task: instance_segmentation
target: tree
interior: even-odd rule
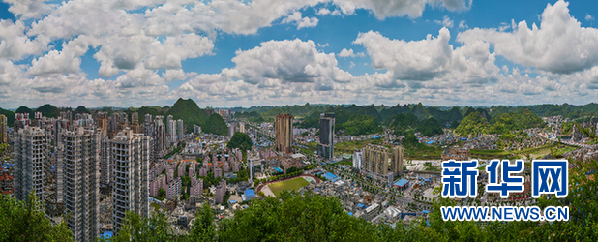
[[[159,191],[159,197],[164,198],[166,194],[165,195],[165,190],[162,188],[160,188]]]
[[[200,209],[196,210],[195,219],[189,235],[189,241],[214,241],[216,233],[215,228],[214,217],[211,209],[208,203],[206,201]]]
[[[251,150],[253,145],[253,141],[252,140],[247,134],[239,132],[236,132],[227,143],[227,148],[231,149],[238,148],[245,154],[246,150]]]
[[[125,217],[123,220],[123,224],[117,235],[109,239],[99,239],[99,241],[108,241],[112,242],[131,241],[169,241],[173,239],[172,232],[169,228],[166,216],[161,212],[155,212],[151,218],[143,217],[131,210],[125,212]]]
[[[45,216],[45,211],[38,209],[43,206],[32,191],[26,201],[18,200],[16,198],[0,194],[0,241],[73,241],[72,232],[68,227],[66,223],[67,219],[63,218],[60,224],[52,226],[50,221]]]

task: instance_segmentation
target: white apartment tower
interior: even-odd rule
[[[92,241],[100,235],[99,227],[100,215],[99,211],[100,199],[100,174],[99,170],[100,162],[100,135],[91,130],[86,130],[82,127],[77,127],[74,132],[66,132],[63,134],[64,148],[64,180],[65,184],[64,203],[65,214],[69,214],[68,227],[72,230],[75,241]]]
[[[140,134],[135,134],[129,129],[125,129],[117,134],[111,141],[112,171],[111,177],[112,191],[112,222],[114,231],[118,233],[118,231],[121,227],[126,211],[131,210],[145,217],[149,217],[149,173],[150,155],[151,149],[150,144],[151,137]]]
[[[26,200],[30,192],[33,190],[39,201],[45,201],[45,189],[44,185],[45,177],[46,150],[46,138],[45,131],[38,127],[26,126],[19,130],[15,137],[14,147],[15,151],[14,157],[16,165],[15,170],[15,184],[14,194],[17,199],[22,200]]]
[[[178,141],[182,141],[184,137],[184,132],[183,121],[182,119],[178,119],[177,122],[177,139]]]
[[[167,134],[169,137],[169,141],[173,143],[176,142],[176,120],[173,120],[173,119],[172,115],[168,115],[166,119],[167,130]]]

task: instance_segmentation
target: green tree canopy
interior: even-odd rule
[[[246,152],[246,150],[251,150],[253,145],[253,141],[252,140],[247,134],[239,132],[236,132],[227,143],[227,147],[230,149],[239,148],[242,152]]]
[[[16,198],[0,194],[0,241],[73,241],[72,232],[67,226],[65,218],[59,224],[52,227],[51,221],[47,219],[43,210],[38,210],[42,205],[32,191],[27,200],[28,201],[18,200]]]

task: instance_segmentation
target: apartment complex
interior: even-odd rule
[[[289,114],[280,114],[276,116],[275,127],[275,143],[277,150],[283,152],[288,153],[292,153],[292,144],[293,140],[292,127],[292,122],[293,116]]]
[[[69,214],[68,225],[73,232],[74,241],[92,241],[100,235],[99,226],[100,216],[99,212],[100,196],[99,190],[100,184],[100,175],[99,171],[100,163],[100,135],[90,130],[86,130],[82,127],[79,127],[73,132],[68,131],[63,134],[64,150],[64,181],[65,185],[64,200],[64,204],[65,214]]]
[[[135,134],[129,129],[125,129],[117,134],[111,141],[112,171],[111,177],[112,191],[112,221],[113,227],[116,233],[121,227],[126,211],[131,210],[145,217],[149,216],[149,173],[150,155],[151,149],[150,144],[151,138],[141,134]]]
[[[334,141],[335,119],[335,113],[321,113],[320,117],[319,134],[319,141],[317,147],[317,152],[319,156],[325,159],[329,160],[334,157]]]
[[[14,148],[15,152],[14,157],[16,166],[14,175],[15,181],[15,189],[14,194],[17,199],[22,200],[26,200],[30,192],[33,190],[38,199],[43,201],[45,197],[45,189],[44,185],[45,175],[45,167],[46,159],[48,159],[46,151],[47,145],[46,140],[45,131],[38,127],[26,126],[20,129],[15,136]]]
[[[403,146],[399,145],[392,147],[391,152],[391,162],[390,167],[394,177],[398,176],[403,175],[403,168],[404,150]]]
[[[363,168],[367,170],[375,173],[381,175],[386,175],[388,172],[388,167],[389,153],[388,148],[383,146],[368,144],[363,150]]]

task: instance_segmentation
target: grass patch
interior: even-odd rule
[[[367,139],[363,140],[358,140],[342,142],[335,144],[334,148],[335,154],[336,155],[340,155],[344,153],[348,153],[351,154],[353,153],[355,149],[360,149],[364,148],[367,144],[371,144],[378,145],[382,143],[382,139]]]
[[[423,144],[419,144],[419,147],[404,146],[404,155],[406,159],[419,160],[437,160],[441,159],[441,155],[443,150],[442,148],[436,146],[432,146]]]
[[[280,182],[267,185],[269,186],[269,187],[276,197],[279,197],[282,191],[285,190],[290,191],[292,190],[297,191],[298,189],[303,187],[309,185],[309,182],[303,178],[299,177],[297,178],[296,178]]]
[[[332,164],[335,166],[339,166],[342,165],[351,166],[353,165],[352,160],[346,160]]]
[[[149,205],[155,208],[155,211],[157,211],[162,207],[160,205],[154,202],[153,202]]]

